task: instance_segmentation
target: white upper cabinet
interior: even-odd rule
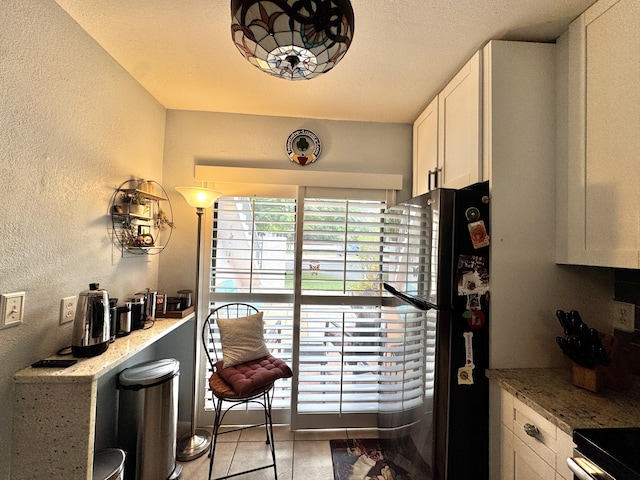
[[[413,127],[414,165],[413,194],[418,195],[435,188],[461,188],[482,180],[482,107],[481,58],[482,52],[478,51],[471,59],[456,75],[443,90],[426,108],[416,120]]]
[[[481,58],[482,51],[478,51],[445,88],[439,95],[439,126],[438,145],[440,173],[439,186],[446,188],[461,188],[482,180],[482,109]]]
[[[636,0],[600,0],[570,25],[568,36],[567,56],[566,125],[567,138],[565,155],[559,155],[557,263],[563,263],[640,269],[640,2]]]
[[[429,191],[437,187],[436,183],[438,171],[438,97],[436,97],[427,107],[414,123],[413,128],[413,195],[416,196]]]

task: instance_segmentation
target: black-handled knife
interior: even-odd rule
[[[556,316],[560,323],[563,329],[565,335],[567,336],[571,334],[570,332],[569,325],[567,319],[567,313],[562,310],[557,310],[556,312]]]

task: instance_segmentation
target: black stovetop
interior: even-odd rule
[[[578,451],[587,457],[605,471],[614,477],[627,480],[640,480],[640,428],[594,428],[592,429],[575,429],[573,435],[573,439]]]

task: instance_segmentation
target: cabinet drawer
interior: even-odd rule
[[[519,400],[514,397],[514,415],[513,428],[514,436],[534,452],[555,471],[556,463],[556,427],[549,421]]]
[[[555,469],[543,460],[530,448],[514,436],[514,480],[555,480],[556,476]]]

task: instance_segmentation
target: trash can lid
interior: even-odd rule
[[[124,468],[125,454],[123,450],[115,448],[109,448],[95,451],[93,465],[93,479],[98,480],[114,480],[120,478]]]
[[[159,360],[142,363],[126,369],[119,374],[119,383],[122,387],[127,388],[137,387],[142,388],[156,385],[172,378],[179,372],[179,362],[174,359],[163,359]]]

